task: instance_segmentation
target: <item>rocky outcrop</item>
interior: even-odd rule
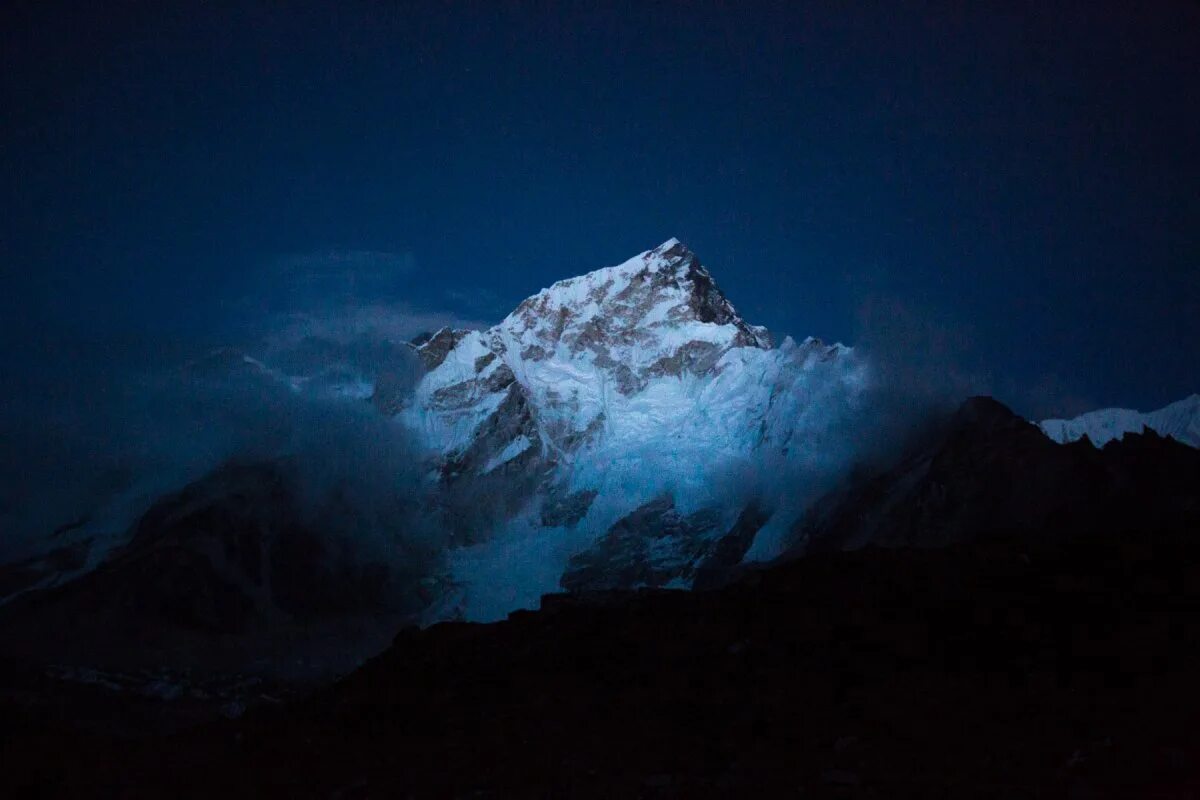
[[[754,504],[742,511],[733,527],[727,530],[721,526],[722,515],[718,509],[705,509],[685,515],[678,510],[672,497],[664,495],[645,504],[617,522],[588,550],[573,557],[561,581],[562,588],[568,591],[592,592],[618,589],[655,588],[667,585],[688,586],[699,572],[704,575],[704,585],[716,585],[740,562],[757,532],[769,517]]]
[[[659,587],[689,571],[717,530],[720,515],[712,511],[702,511],[689,515],[680,515],[671,496],[664,496],[647,503],[620,520],[590,549],[573,557],[560,583],[567,591],[589,591],[624,588]]]
[[[414,344],[415,350],[425,370],[430,371],[434,370],[444,361],[446,357],[468,332],[444,327],[427,338],[419,337]]]

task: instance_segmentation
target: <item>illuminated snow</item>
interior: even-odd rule
[[[542,527],[537,521],[537,501],[482,544],[452,554],[454,577],[463,584],[462,611],[471,619],[492,619],[555,590],[569,558],[592,544],[612,524],[642,504],[668,491],[682,514],[713,507],[723,512],[722,525],[731,525],[740,508],[713,493],[737,490],[746,481],[776,495],[775,527],[785,525],[802,511],[802,498],[794,497],[780,475],[821,469],[823,462],[844,457],[843,430],[837,428],[867,384],[867,370],[851,349],[809,338],[799,343],[789,338],[774,348],[765,329],[748,325],[735,315],[722,323],[701,321],[687,304],[696,281],[711,281],[706,271],[690,270],[676,239],[618,265],[559,282],[528,299],[503,321],[487,331],[466,333],[443,362],[420,381],[413,404],[399,418],[429,446],[447,457],[463,452],[501,406],[506,392],[486,390],[487,378],[506,365],[533,412],[534,439],[519,435],[488,460],[482,472],[491,471],[534,446],[553,461],[552,482],[574,491],[589,489],[598,493],[581,524],[570,532]],[[695,365],[655,369],[690,351],[701,353]],[[452,391],[463,395],[451,408],[436,400]],[[773,544],[755,546],[760,557],[771,557]],[[760,474],[763,464],[773,464],[773,474]],[[480,371],[476,366],[493,354],[494,358]]]

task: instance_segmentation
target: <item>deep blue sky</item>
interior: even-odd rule
[[[233,13],[214,4],[96,4],[87,11],[35,2],[4,10],[0,44],[3,296],[0,300],[9,345],[36,329],[150,332],[207,325],[228,312],[229,301],[278,263],[354,263],[360,250],[407,268],[391,294],[421,308],[496,320],[519,300],[557,279],[620,261],[673,235],[692,245],[745,317],[780,332],[856,341],[863,304],[884,298],[969,343],[968,369],[987,369],[995,392],[1029,414],[1079,410],[1087,404],[1156,407],[1200,389],[1200,7],[1193,3],[1125,4],[1137,10],[1104,11],[1095,3],[694,3],[502,3],[348,3],[338,10],[272,2]]]

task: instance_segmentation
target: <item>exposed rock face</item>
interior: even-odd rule
[[[772,514],[756,502],[752,502],[743,509],[731,529],[708,549],[703,558],[695,567],[693,585],[697,589],[710,589],[724,584],[742,562],[756,535],[770,520]]]
[[[723,515],[719,509],[706,509],[687,515],[680,514],[669,494],[650,501],[614,524],[592,548],[573,557],[560,584],[567,591],[597,591],[618,589],[655,588],[666,585],[687,586],[701,572],[709,583],[718,583],[724,574],[740,563],[754,536],[769,517],[753,505],[744,510],[730,530],[721,525]]]
[[[414,343],[416,352],[426,370],[436,369],[445,359],[448,354],[469,331],[442,328],[427,339],[420,338]]]
[[[587,351],[602,369],[621,365],[646,367],[633,351],[639,345],[660,351],[662,357],[669,357],[681,347],[703,345],[716,349],[738,346],[769,347],[772,340],[765,329],[748,325],[738,315],[696,256],[677,240],[671,240],[625,264],[561,282],[521,303],[493,338],[502,349],[508,337],[520,342],[523,359],[542,360],[563,346],[573,355]],[[690,328],[699,337],[689,342],[685,336],[663,349],[663,332],[673,331],[689,332],[688,323],[731,327],[731,332]]]
[[[720,514],[711,509],[685,516],[680,514],[670,496],[663,496],[644,505],[614,524],[593,548],[572,558],[560,584],[569,591],[648,587],[659,587],[674,579],[689,577],[692,567],[718,533]]]

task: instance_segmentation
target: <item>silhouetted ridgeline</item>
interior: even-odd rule
[[[518,612],[495,624],[448,623],[400,632],[391,647],[340,682],[309,697],[167,738],[133,741],[65,729],[9,707],[5,717],[22,735],[8,739],[6,778],[16,788],[63,796],[112,793],[134,797],[286,794],[319,797],[432,796],[619,796],[682,797],[797,793],[819,797],[1176,797],[1200,790],[1195,678],[1200,666],[1200,498],[1200,452],[1156,436],[1132,436],[1101,450],[1042,444],[1000,406],[973,400],[940,435],[893,468],[846,491],[823,517],[830,531],[860,530],[837,519],[878,520],[878,497],[888,495],[888,520],[921,520],[928,538],[809,554],[709,591],[620,591],[547,596],[539,612]],[[919,478],[894,486],[920,452],[929,459]],[[1002,500],[1012,506],[1005,517],[978,514]],[[1066,498],[1046,509],[1048,496]]]

